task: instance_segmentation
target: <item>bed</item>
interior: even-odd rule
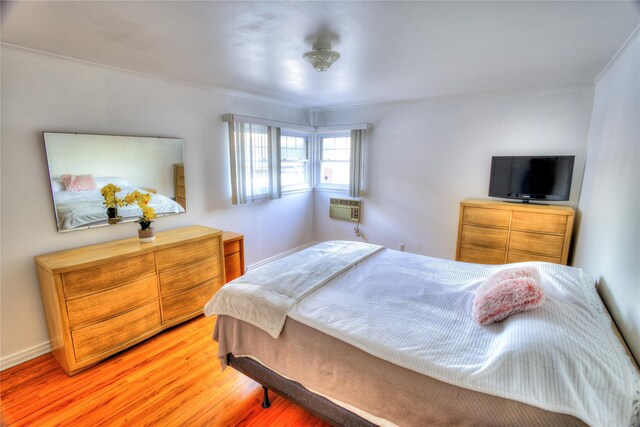
[[[538,268],[547,298],[542,306],[488,326],[477,326],[470,314],[474,292],[487,277],[507,266],[486,266],[437,259],[350,242],[326,242],[254,270],[221,289],[205,307],[205,314],[218,316],[214,333],[223,367],[229,365],[288,397],[335,425],[640,425],[640,375],[619,339],[612,333],[611,320],[591,281],[580,269],[544,263],[524,263]]]
[[[54,180],[52,186],[57,218],[60,231],[66,231],[78,228],[101,224],[105,224],[107,220],[107,215],[103,197],[100,191],[100,185],[97,190],[75,191],[64,191],[64,186]],[[157,215],[165,215],[171,213],[180,213],[186,211],[175,200],[160,194],[153,194],[149,205],[154,208]],[[137,190],[142,193],[148,193],[143,189],[133,186],[121,178],[96,178],[96,181],[115,182],[122,190],[117,193],[117,197],[122,198],[128,193]],[[136,204],[118,208],[118,214],[124,218],[133,218],[141,216],[142,212]]]

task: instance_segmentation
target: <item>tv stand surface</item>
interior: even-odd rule
[[[546,203],[531,202],[528,200],[518,200],[520,201],[512,200],[503,200],[504,203],[524,204],[531,205],[546,206],[550,206],[550,204]]]

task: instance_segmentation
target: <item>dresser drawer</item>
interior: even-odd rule
[[[534,233],[530,233],[518,231],[512,231],[511,234],[509,246],[510,250],[515,250],[522,251],[553,257],[561,257],[565,237],[557,235],[549,235]]]
[[[158,289],[156,276],[154,275],[105,291],[74,299],[67,301],[67,311],[69,319],[69,325],[72,329],[82,324],[93,323],[111,317],[147,303],[158,298]]]
[[[218,289],[222,286],[222,282],[220,278],[216,278],[201,285],[176,294],[162,297],[163,314],[165,323],[177,318],[202,311],[204,306]]]
[[[80,360],[94,355],[98,355],[111,349],[122,345],[141,336],[146,332],[158,327],[162,324],[157,300],[143,306],[99,323],[76,330],[72,332],[73,343],[76,359]]]
[[[240,252],[236,252],[229,255],[225,256],[225,277],[227,282],[235,279],[239,277],[243,274],[241,266],[241,256]]]
[[[225,284],[235,279],[244,274],[244,250],[243,248],[244,236],[235,232],[225,231],[223,234],[224,256],[225,272]]]
[[[69,272],[62,274],[62,280],[65,297],[71,297],[98,292],[104,290],[115,287],[124,283],[155,274],[154,253],[147,253],[119,260],[116,267],[113,262],[106,262],[97,266]]]
[[[559,234],[564,234],[566,229],[567,219],[567,215],[562,215],[539,213],[535,213],[518,211],[514,211],[512,219],[512,229],[530,231]]]
[[[504,229],[499,229],[475,226],[467,224],[464,224],[462,230],[462,244],[467,245],[492,247],[504,249],[506,246],[508,238],[508,230]]]
[[[511,212],[506,210],[471,207],[464,207],[463,222],[469,224],[484,225],[493,227],[508,228],[510,223],[510,216]]]
[[[492,248],[468,246],[462,245],[460,248],[460,255],[458,261],[465,262],[483,264],[503,264],[505,260],[505,250]]]
[[[169,270],[164,271],[160,273],[160,282],[162,295],[166,295],[184,290],[220,276],[220,257],[208,257],[203,260],[199,261]]]
[[[206,239],[184,244],[180,246],[157,251],[156,256],[157,267],[160,271],[190,263],[194,261],[209,257],[219,256],[219,242],[218,238],[209,238]]]
[[[240,241],[236,240],[236,241],[225,242],[224,245],[224,255],[226,256],[230,255],[234,253],[240,252]]]
[[[515,251],[509,250],[507,257],[507,263],[513,263],[531,261],[537,261],[561,264],[561,257],[551,257],[535,254]]]

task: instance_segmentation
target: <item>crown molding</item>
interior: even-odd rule
[[[610,60],[599,74],[594,81],[594,84],[597,84],[601,79],[613,66],[617,61],[626,51],[640,34],[640,24],[626,40]]]
[[[494,98],[499,98],[547,92],[560,92],[580,90],[594,87],[593,83],[586,81],[581,83],[569,85],[556,85],[514,89],[501,89],[470,92],[437,96],[416,98],[400,100],[352,104],[348,104],[330,107],[321,107],[309,108],[309,111],[314,114],[332,111],[348,110],[361,108],[382,107],[401,105],[406,105],[427,103]]]
[[[184,81],[161,76],[103,64],[91,61],[54,53],[12,44],[4,42],[0,42],[0,46],[48,56],[109,70],[121,72],[138,76],[160,80],[188,87],[215,92],[218,94],[272,105],[285,107],[308,111],[308,106],[270,98],[245,92],[235,90],[217,86],[211,86],[196,84]]]

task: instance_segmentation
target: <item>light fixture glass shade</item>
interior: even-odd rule
[[[311,63],[316,71],[323,72],[327,71],[333,63],[337,61],[340,57],[339,53],[331,50],[330,44],[318,43],[313,45],[313,50],[303,54],[304,59]]]

